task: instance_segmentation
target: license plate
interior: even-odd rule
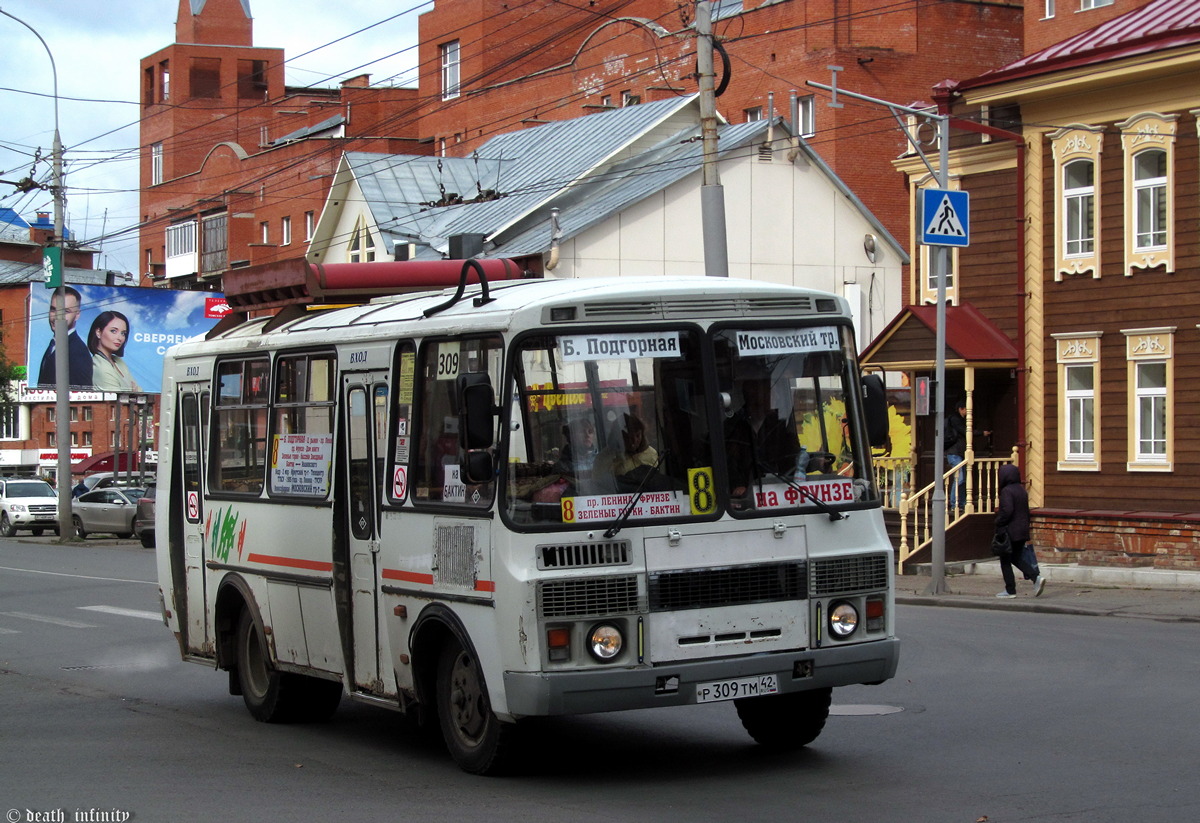
[[[778,679],[774,673],[760,676],[714,681],[696,684],[696,702],[701,703],[725,701],[742,698],[778,694]]]

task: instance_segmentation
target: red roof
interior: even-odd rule
[[[1014,341],[971,304],[965,302],[959,305],[947,305],[946,310],[946,350],[966,362],[1017,362],[1018,350]],[[903,326],[912,320],[919,322],[936,338],[937,305],[911,305],[904,308],[863,351],[862,363],[867,364],[888,358],[886,351],[889,339]],[[935,352],[931,348],[927,358],[932,362]]]
[[[977,88],[1015,79],[1115,60],[1200,43],[1200,4],[1195,0],[1154,0],[1147,4],[1005,66],[960,83],[959,89]]]

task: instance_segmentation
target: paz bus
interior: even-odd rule
[[[805,746],[822,732],[835,686],[883,683],[897,671],[893,559],[871,466],[871,448],[886,436],[886,400],[878,375],[860,376],[848,304],[833,294],[756,282],[710,278],[530,279],[488,284],[481,267],[470,285],[466,261],[457,290],[383,296],[361,305],[253,318],[169,350],[164,365],[157,557],[164,616],[185,660],[224,670],[253,717],[266,723],[328,719],[343,696],[436,722],[456,763],[472,774],[504,769],[522,718],[730,702],[752,739],[776,751]]]

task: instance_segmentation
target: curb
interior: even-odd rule
[[[1118,609],[1091,608],[1072,606],[1062,606],[1050,603],[1034,602],[1015,602],[999,599],[993,601],[965,596],[961,599],[939,595],[938,596],[902,595],[897,594],[895,601],[898,605],[912,605],[963,608],[981,610],[999,610],[1029,613],[1055,614],[1079,616],[1137,618],[1169,623],[1200,623],[1200,616],[1188,615],[1169,615],[1129,612]]]

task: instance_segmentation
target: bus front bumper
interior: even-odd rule
[[[878,683],[891,678],[898,669],[899,639],[890,638],[859,644],[695,662],[680,662],[629,669],[605,668],[556,672],[504,672],[507,714],[512,717],[578,714],[697,703],[697,684],[776,674],[780,693],[793,692],[849,685]]]

